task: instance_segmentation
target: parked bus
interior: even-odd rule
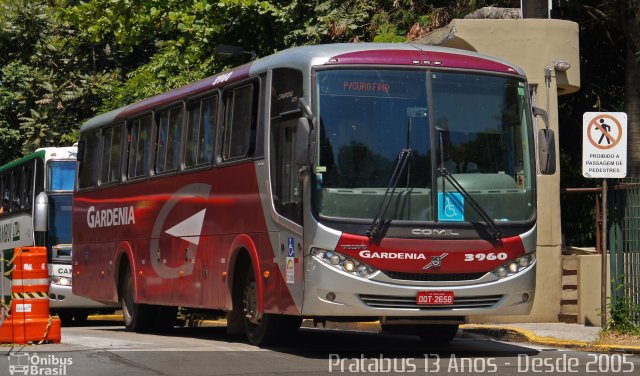
[[[51,312],[58,314],[63,322],[68,323],[75,319],[78,322],[86,319],[90,309],[105,308],[103,304],[72,294],[71,256],[72,252],[71,215],[72,197],[75,179],[77,147],[56,147],[40,148],[33,153],[0,167],[0,197],[2,201],[0,208],[0,248],[3,252],[5,260],[11,260],[14,248],[26,246],[47,246],[48,255],[50,287],[49,294]],[[8,291],[3,291],[3,295],[11,296],[10,283],[4,283]]]
[[[536,164],[529,88],[523,70],[503,61],[460,50],[404,44],[359,44],[309,46],[292,48],[211,77],[97,116],[83,124],[80,131],[78,176],[73,208],[75,294],[108,303],[121,302],[127,330],[152,330],[171,325],[178,306],[226,311],[229,332],[244,331],[252,344],[267,344],[300,327],[301,319],[380,321],[384,330],[414,333],[427,341],[448,341],[470,315],[528,314],[534,298],[536,227]],[[547,161],[543,173],[553,168],[552,131],[542,129],[540,159]]]

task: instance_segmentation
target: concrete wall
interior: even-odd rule
[[[558,115],[558,105],[557,96],[577,91],[580,86],[580,74],[578,24],[569,21],[545,19],[456,19],[445,27],[412,42],[465,49],[501,58],[521,67],[525,70],[530,84],[536,86],[536,94],[533,99],[536,106],[547,110],[551,128],[555,131],[557,154],[556,163],[558,170],[554,175],[538,176],[537,208],[538,212],[538,249],[537,290],[533,310],[529,316],[492,317],[472,318],[472,321],[488,321],[511,322],[523,321],[536,322],[556,322],[560,311],[561,289],[561,232]],[[570,68],[565,72],[554,71],[554,63],[561,60],[569,62]],[[545,79],[545,67],[550,71],[548,90]],[[543,123],[539,119],[537,127],[544,127]]]
[[[581,255],[577,257],[578,261],[578,323],[581,324],[595,326],[600,326],[602,318],[600,314],[601,310],[601,269],[602,259],[601,255]],[[611,279],[610,274],[610,265],[609,256],[607,256],[607,297],[611,297],[611,292],[610,283]]]

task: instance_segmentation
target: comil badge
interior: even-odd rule
[[[582,168],[583,176],[589,178],[624,178],[627,173],[627,117],[626,113],[620,112],[586,112],[583,116],[583,163]]]

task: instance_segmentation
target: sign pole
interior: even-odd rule
[[[602,329],[606,326],[607,318],[607,306],[606,302],[607,294],[607,222],[607,179],[605,178],[602,182],[602,221],[601,238],[602,240],[601,255],[601,324]]]
[[[602,198],[601,249],[601,326],[605,328],[607,321],[607,293],[609,286],[607,279],[607,253],[608,249],[607,238],[607,178],[626,178],[627,170],[627,114],[623,112],[584,112],[583,117],[583,144],[582,173],[585,178],[602,178]]]

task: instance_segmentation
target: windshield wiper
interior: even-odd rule
[[[438,170],[439,174],[451,184],[469,203],[474,210],[482,217],[489,227],[489,234],[495,239],[500,238],[501,234],[499,229],[498,229],[494,220],[477,202],[469,193],[449,171],[444,167],[440,167]],[[446,196],[444,181],[443,183],[443,201]]]
[[[383,217],[389,205],[394,192],[398,184],[400,177],[405,169],[411,153],[411,148],[403,148],[399,155],[399,158],[385,192],[381,203],[371,225],[370,226],[367,232],[367,236],[372,239],[379,239],[383,234],[385,228],[389,221]]]

